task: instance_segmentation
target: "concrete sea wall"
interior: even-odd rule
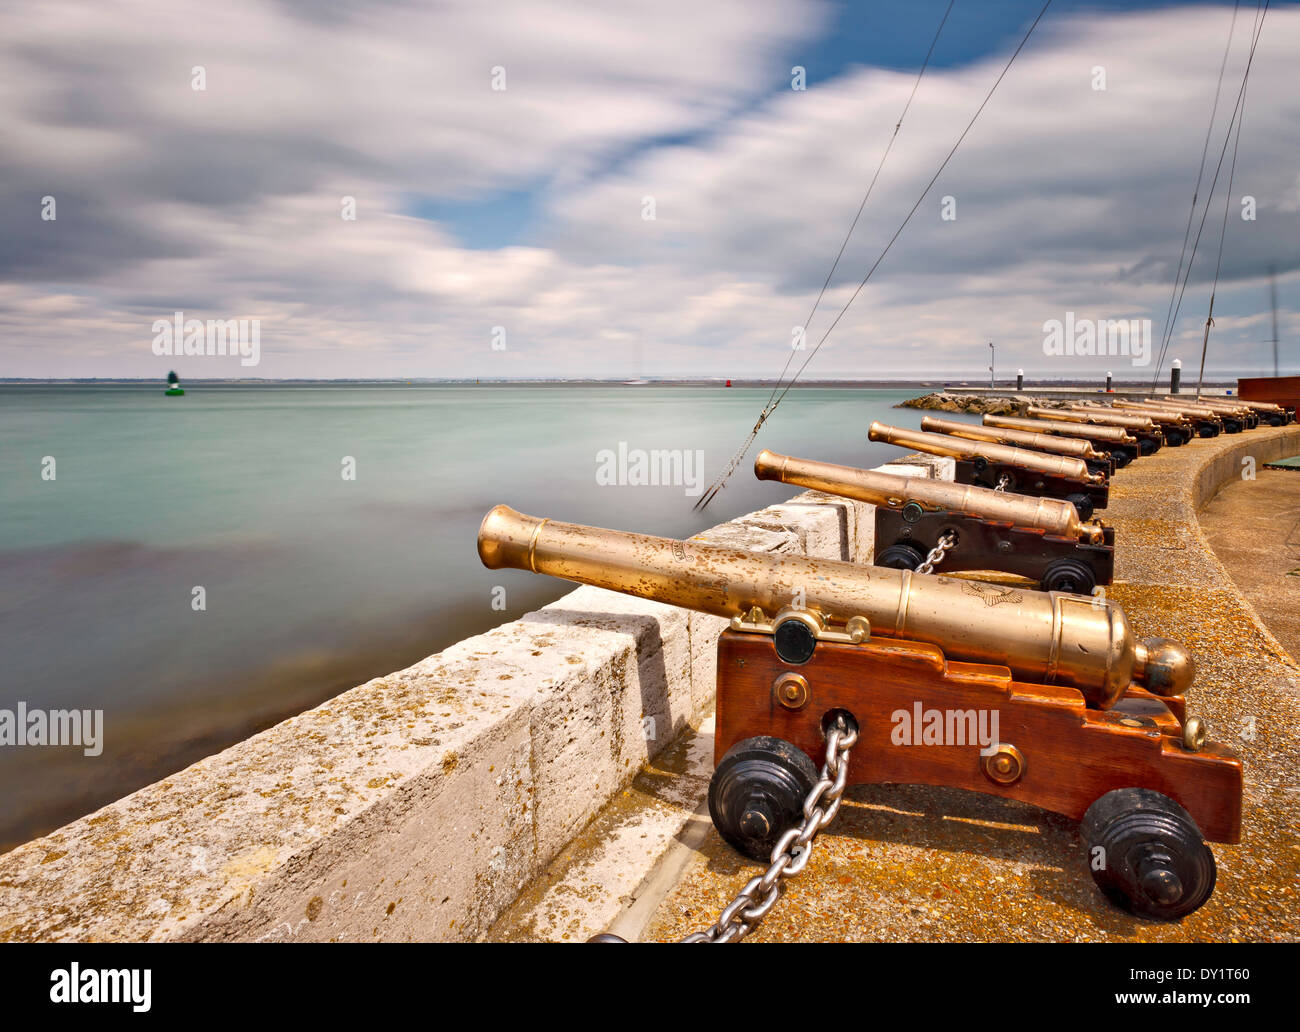
[[[1195,509],[1199,510],[1230,480],[1240,478],[1247,469],[1257,469],[1266,463],[1300,454],[1300,424],[1294,424],[1267,434],[1262,434],[1259,429],[1228,438],[1233,444],[1210,457],[1196,470],[1191,479],[1190,490]]]
[[[205,940],[471,940],[480,937],[517,895],[653,756],[713,705],[715,642],[726,621],[583,586],[542,609],[464,641],[403,670],[379,677],[0,857],[0,941]],[[872,552],[872,506],[809,492],[708,530],[698,540],[755,550],[860,560]],[[915,458],[890,470],[952,479],[952,460]]]

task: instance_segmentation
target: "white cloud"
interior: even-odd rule
[[[146,27],[98,5],[44,6],[0,33],[0,135],[16,144],[3,155],[5,225],[15,246],[0,293],[0,375],[155,375],[161,362],[148,349],[152,319],[179,306],[197,317],[256,316],[263,320],[263,376],[774,375],[788,356],[791,326],[803,320],[915,77],[867,68],[799,93],[781,92],[739,117],[726,117],[784,70],[769,59],[777,44],[822,22],[791,4],[456,5],[448,8],[383,7],[363,18],[293,17],[286,6],[241,2],[159,15]],[[1163,316],[1230,12],[1199,8],[1045,22],[886,262],[810,368],[810,374],[977,374],[986,340],[999,340],[1000,365],[1054,372],[1041,353],[1041,323],[1070,309],[1094,317]],[[1260,277],[1270,261],[1294,267],[1297,99],[1290,82],[1300,11],[1270,11],[1256,59],[1234,192],[1258,197],[1258,222],[1231,217],[1213,348],[1236,348],[1240,361],[1263,361]],[[823,310],[835,312],[924,185],[1006,59],[1003,54],[969,67],[929,71]],[[539,179],[551,181],[534,245],[467,250],[443,226],[403,214],[413,193],[468,196]],[[1190,366],[1209,289],[1189,286],[1175,352]],[[706,130],[694,143],[649,149],[609,170],[606,159],[650,138]],[[1220,115],[1235,99],[1249,18],[1241,15]],[[1198,275],[1211,268],[1221,213],[1216,204],[1198,255]],[[42,225],[36,212],[43,193],[60,196],[59,222]],[[189,90],[190,65],[207,65],[207,93]],[[237,375],[201,359],[182,375]],[[342,195],[358,197],[358,221],[338,218]],[[957,222],[939,220],[942,195],[957,197]],[[506,66],[508,91],[490,91],[489,70]],[[507,326],[508,351],[491,352],[490,331]],[[1091,90],[1092,67],[1107,67],[1107,91]],[[657,220],[641,220],[643,195],[656,197]]]

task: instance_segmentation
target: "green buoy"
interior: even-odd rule
[[[165,396],[183,396],[185,392],[179,381],[177,374],[174,371],[170,371],[167,378],[168,386],[165,392]]]

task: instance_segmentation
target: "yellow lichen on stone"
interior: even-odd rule
[[[240,895],[245,888],[250,888],[261,876],[274,867],[277,861],[278,853],[276,849],[268,845],[261,845],[245,851],[221,867],[221,872],[227,880],[227,888],[233,891],[235,895]]]

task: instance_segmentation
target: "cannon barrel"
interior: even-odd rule
[[[1223,429],[1236,420],[1243,429],[1249,424],[1249,417],[1242,411],[1226,411],[1193,403],[1176,403],[1168,404],[1153,402],[1144,403],[1148,412],[1158,413],[1163,412],[1173,414],[1190,424],[1210,423]]]
[[[986,414],[983,418],[984,425],[992,427],[1003,427],[1015,429],[1023,429],[1038,433],[1060,434],[1067,437],[1082,435],[1095,440],[1114,442],[1116,444],[1136,444],[1136,440],[1125,428],[1089,425],[1078,421],[1068,421],[1045,418],[1029,418],[1009,417]]]
[[[1118,425],[1140,430],[1158,430],[1158,422],[1152,415],[1141,413],[1126,413],[1108,406],[1079,403],[1069,406],[1067,413],[1081,414],[1090,418],[1095,417],[1106,422],[1110,425]]]
[[[946,435],[913,431],[873,421],[869,429],[869,440],[902,445],[932,454],[966,460],[982,458],[988,461],[1009,463],[1040,472],[1096,483],[1104,481],[1104,475],[1089,473],[1086,463],[1081,459],[1057,455],[1052,455],[1012,446],[982,442],[974,442]]]
[[[1126,413],[1146,416],[1156,423],[1180,425],[1188,424],[1192,421],[1188,417],[1189,410],[1179,408],[1149,405],[1142,403],[1117,400],[1113,404],[1114,408]],[[1214,415],[1207,411],[1205,415]]]
[[[1194,410],[1198,407],[1193,405],[1172,404],[1168,405],[1142,400],[1115,399],[1111,404],[1114,409],[1147,413],[1154,413],[1158,415],[1178,415],[1185,412]]]
[[[1017,526],[1041,529],[1052,535],[1099,544],[1105,536],[1099,525],[1082,523],[1073,503],[1059,499],[1027,496],[923,477],[914,477],[785,456],[765,449],[755,459],[755,473],[758,479],[776,481],[825,492],[892,509],[914,502],[929,510],[939,509],[973,514],[989,520],[1007,521]]]
[[[924,415],[921,421],[921,431],[942,433],[972,440],[1025,447],[1035,451],[1067,455],[1084,459],[1102,459],[1104,455],[1095,451],[1089,441],[1073,438],[1056,437],[1040,432],[971,424]]]
[[[1258,418],[1266,420],[1272,425],[1285,425],[1292,420],[1292,410],[1274,403],[1264,402],[1237,400]]]
[[[1162,408],[1167,408],[1190,413],[1202,413],[1208,415],[1243,415],[1247,410],[1238,405],[1202,400],[1189,400],[1185,402],[1176,400],[1148,399],[1145,404]]]
[[[1137,642],[1123,612],[1112,603],[1066,593],[1042,592],[825,559],[742,550],[530,517],[499,504],[486,515],[478,535],[479,558],[490,570],[513,567],[734,619],[758,606],[766,614],[779,614],[796,599],[831,626],[846,626],[853,617],[865,617],[874,635],[935,644],[952,660],[991,663],[1007,666],[1018,679],[1073,687],[1098,709],[1113,705],[1133,683],[1161,695],[1182,694],[1194,680],[1194,664],[1185,647],[1159,638]]]
[[[1241,404],[1249,408],[1259,411],[1274,413],[1284,413],[1286,410],[1281,406],[1274,403],[1242,400]]]
[[[1151,420],[1142,416],[1126,416],[1120,413],[1104,411],[1097,408],[1085,408],[1073,406],[1065,409],[1044,409],[1030,406],[1027,413],[1032,416],[1042,416],[1046,418],[1108,426],[1112,426],[1154,432],[1157,428]]]
[[[1186,416],[1192,415],[1211,416],[1219,415],[1216,411],[1209,406],[1190,401],[1165,402],[1153,400],[1145,400],[1138,402],[1124,402],[1123,407],[1143,410],[1150,412],[1163,412]]]

